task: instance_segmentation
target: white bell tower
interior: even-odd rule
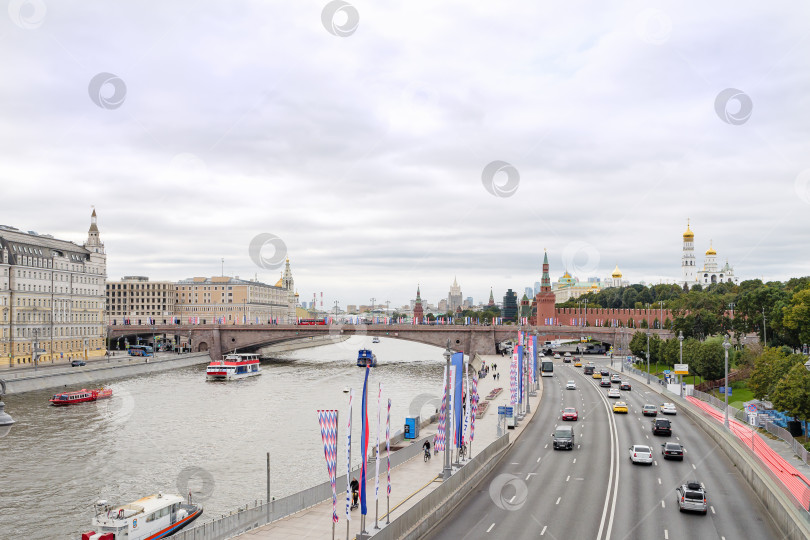
[[[682,274],[684,284],[689,287],[696,283],[696,264],[694,252],[694,235],[690,228],[688,219],[687,229],[683,234]]]

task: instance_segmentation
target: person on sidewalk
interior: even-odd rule
[[[428,440],[427,438],[423,444],[424,455],[428,458],[426,459],[430,459],[431,453],[430,455],[431,445],[429,438]]]
[[[356,509],[358,506],[359,486],[359,482],[355,476],[351,481],[350,485],[352,494],[352,500],[351,509]]]

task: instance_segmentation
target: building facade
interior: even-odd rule
[[[282,286],[271,285],[254,280],[242,280],[237,277],[218,276],[214,277],[196,277],[180,281],[174,284],[175,295],[174,312],[182,324],[196,319],[202,324],[238,324],[257,323],[266,324],[274,321],[278,323],[291,323],[296,321],[296,307],[294,301],[294,293]]]
[[[448,294],[447,301],[447,311],[454,313],[462,308],[463,304],[463,298],[462,292],[456,278],[454,276],[454,281],[452,285]]]
[[[149,319],[153,319],[157,323],[164,324],[171,323],[175,313],[175,284],[170,281],[149,281],[148,277],[142,276],[125,276],[119,281],[108,281],[106,285],[106,310],[108,324],[120,325],[125,323],[134,324],[149,324]]]
[[[97,215],[93,209],[87,240],[81,245],[31,231],[24,232],[10,226],[0,226],[0,314],[2,325],[0,348],[0,363],[10,367],[37,362],[56,363],[105,355],[105,304],[106,256],[97,225]]]

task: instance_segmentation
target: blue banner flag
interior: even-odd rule
[[[523,343],[519,344],[517,349],[518,353],[518,403],[522,403],[523,399],[524,373],[523,364],[524,366],[523,353]]]
[[[463,365],[463,352],[453,353],[451,361],[451,367],[455,368],[455,373],[453,381],[453,408],[455,432],[455,443],[457,447],[461,447],[462,427],[462,387]]]
[[[533,383],[537,381],[537,358],[538,360],[537,351],[537,336],[532,336],[532,345],[533,367],[533,375],[534,379]]]
[[[365,372],[361,410],[361,464],[360,493],[361,515],[367,515],[366,492],[366,475],[367,455],[369,439],[368,411],[367,392],[367,388],[370,368],[367,364]]]

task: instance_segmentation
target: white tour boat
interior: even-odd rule
[[[206,375],[206,380],[229,380],[240,379],[252,376],[261,375],[260,362],[260,358],[258,354],[252,353],[245,353],[241,354],[233,353],[225,356],[223,360],[217,360],[213,361],[207,366]]]
[[[202,514],[202,506],[198,504],[184,503],[182,496],[158,493],[138,500],[133,503],[115,506],[102,499],[96,503],[96,515],[92,522],[93,530],[83,533],[81,540],[151,540],[169,537],[191,523]]]

